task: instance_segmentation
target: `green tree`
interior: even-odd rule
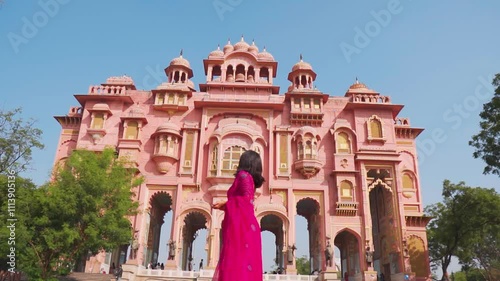
[[[304,275],[310,275],[311,273],[310,266],[310,262],[307,256],[303,256],[299,258],[296,258],[296,264],[297,274]]]
[[[483,110],[480,114],[481,119],[480,126],[481,130],[478,134],[473,136],[469,144],[475,148],[473,155],[476,158],[481,158],[486,163],[486,167],[484,169],[484,174],[492,173],[500,176],[500,74],[496,74],[493,80],[492,84],[496,87],[494,95],[491,100],[491,101],[483,105]]]
[[[426,213],[433,218],[427,228],[429,252],[431,263],[441,267],[443,272],[441,280],[450,280],[446,270],[450,264],[452,256],[457,256],[461,262],[465,259],[471,259],[473,250],[473,243],[479,243],[484,245],[486,242],[482,236],[484,229],[488,229],[492,225],[498,225],[500,222],[500,198],[494,189],[476,188],[467,187],[463,181],[458,184],[453,184],[449,181],[445,179],[442,194],[444,198],[444,202],[434,204],[426,207]]]
[[[31,155],[33,148],[43,149],[44,145],[40,142],[42,131],[34,127],[35,121],[31,120],[25,121],[17,115],[23,114],[21,108],[18,108],[11,111],[6,112],[0,109],[0,174],[5,174],[12,171],[16,174],[25,171],[28,167],[32,159]]]
[[[0,262],[0,270],[8,270],[14,267],[16,271],[21,268],[26,264],[31,264],[32,262],[23,260],[23,254],[27,249],[27,243],[29,235],[26,226],[30,209],[30,199],[36,187],[30,180],[19,177],[15,175],[0,175],[0,194],[2,194],[2,199],[0,202],[0,235]]]
[[[26,259],[31,260],[34,267],[25,269],[32,277],[47,280],[55,275],[63,273],[89,254],[96,254],[103,250],[111,250],[120,245],[128,244],[132,236],[131,224],[127,217],[136,213],[138,204],[132,201],[133,194],[132,188],[140,184],[142,179],[135,177],[133,172],[127,168],[127,162],[116,158],[114,149],[106,149],[100,153],[83,150],[75,150],[64,164],[54,171],[53,180],[33,192],[31,199],[32,204],[30,210],[27,226],[30,236],[28,241],[29,247],[26,252]]]

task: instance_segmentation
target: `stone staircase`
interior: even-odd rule
[[[114,281],[116,280],[113,275],[109,274],[90,273],[74,272],[73,272],[69,275],[64,277],[59,277],[58,280],[61,281],[109,281],[113,280]]]

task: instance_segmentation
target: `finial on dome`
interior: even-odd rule
[[[252,45],[255,46],[255,41],[256,40],[252,39]]]
[[[217,50],[220,50],[220,44],[218,44]]]
[[[267,52],[266,47],[265,45],[263,48],[263,52]]]
[[[183,49],[181,49],[180,52],[180,57],[184,56],[183,55]]]
[[[229,37],[228,39],[228,43],[226,44],[231,44],[230,39]]]
[[[356,78],[355,84],[359,84],[359,81],[357,75]]]
[[[242,33],[241,38],[241,42],[244,42],[244,37]]]
[[[300,56],[300,61],[303,61],[303,57],[301,53]]]

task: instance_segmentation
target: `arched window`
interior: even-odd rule
[[[373,138],[383,138],[382,131],[382,125],[379,119],[373,118],[374,119],[370,119],[369,124],[371,131],[371,135],[369,135]]]
[[[311,105],[310,103],[311,103],[310,99],[309,98],[305,98],[304,101],[304,108],[306,109],[310,109]]]
[[[136,121],[129,121],[127,124],[126,130],[125,133],[125,139],[137,139],[138,137],[138,122]]]
[[[296,98],[294,100],[294,108],[296,109],[300,109],[301,105],[300,103],[300,99]]]
[[[243,147],[237,146],[231,146],[224,151],[224,155],[222,161],[222,173],[220,173],[224,176],[230,176],[234,174],[235,173],[238,166],[239,161],[240,157],[245,150]]]
[[[247,78],[247,82],[251,83],[255,82],[255,71],[253,66],[250,66],[248,69]]]
[[[156,104],[159,105],[163,105],[164,103],[165,98],[165,94],[163,93],[161,93],[157,95],[157,100]]]
[[[173,93],[171,93],[168,95],[168,99],[167,103],[170,104],[174,104],[174,101],[175,97]]]
[[[337,146],[336,145],[337,151],[337,153],[342,153],[347,154],[351,153],[350,144],[350,142],[347,134],[342,132],[343,133],[339,133],[336,138],[336,142]]]
[[[352,201],[353,199],[353,189],[352,184],[348,181],[342,181],[340,184],[340,192],[341,200],[344,201]]]
[[[226,74],[226,81],[229,82],[234,82],[234,70],[232,65],[230,65],[227,67]]]
[[[315,99],[313,100],[314,104],[314,108],[315,110],[319,110],[320,108],[321,100],[317,98],[318,99]]]
[[[313,141],[309,140],[307,142],[306,140],[305,153],[305,159],[312,159],[313,157],[313,151],[312,142]]]
[[[173,82],[174,81],[176,83],[178,83],[179,82],[179,78],[180,74],[179,76],[179,71],[175,71],[174,76]]]
[[[298,155],[298,159],[303,159],[304,155],[304,146],[302,141],[299,141],[298,144],[298,152],[297,150]]]
[[[212,151],[212,158],[210,168],[210,172],[211,176],[215,176],[217,175],[218,157],[218,146],[219,145],[215,144]]]
[[[93,113],[93,117],[92,124],[91,128],[94,129],[103,129],[104,125],[104,113],[100,112],[95,112],[97,113]]]
[[[402,177],[403,187],[403,189],[414,189],[414,186],[412,178],[408,173],[404,173]]]
[[[235,82],[245,82],[245,69],[244,65],[240,64],[238,66],[237,64],[236,71]]]
[[[179,94],[178,99],[178,105],[184,105],[185,103],[185,95],[183,94]]]
[[[260,69],[260,74],[259,72],[260,79],[261,81],[266,82],[270,82],[270,80],[269,69],[266,67],[264,67]]]
[[[212,70],[212,74],[211,81],[220,81],[221,73],[222,73],[221,68],[221,66],[219,65],[215,65]]]

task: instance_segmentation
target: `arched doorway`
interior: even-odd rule
[[[195,240],[200,239],[204,241],[207,240],[199,237],[200,233],[199,230],[207,229],[207,219],[201,212],[193,211],[188,213],[184,219],[184,225],[182,229],[182,253],[181,266],[182,270],[187,271],[192,271],[196,268],[195,262],[200,262],[195,260],[194,251]],[[206,237],[206,230],[205,232],[204,232]]]
[[[269,214],[262,217],[260,221],[261,228],[261,232],[270,231],[274,236],[275,240],[274,242],[275,248],[272,255],[264,255],[271,249],[263,249],[264,253],[263,254],[264,264],[269,263],[268,259],[272,259],[274,266],[276,269],[277,273],[282,273],[285,267],[284,258],[283,247],[285,239],[284,234],[284,224],[281,218],[274,214]],[[263,243],[265,238],[263,237]]]
[[[148,238],[146,248],[144,249],[145,257],[144,261],[144,265],[155,264],[159,262],[159,257],[160,241],[162,226],[164,222],[164,217],[167,212],[171,211],[172,207],[172,197],[167,193],[162,191],[157,193],[152,196],[150,200],[149,221]]]
[[[320,272],[321,268],[321,245],[320,230],[321,224],[319,210],[320,212],[320,207],[319,203],[315,200],[311,198],[305,198],[297,202],[297,215],[304,217],[307,221],[307,225],[309,246],[309,257],[311,269],[311,274],[315,272]]]
[[[369,169],[367,173],[367,179],[370,184],[368,185],[369,192],[370,212],[372,223],[372,239],[374,247],[373,260],[373,266],[379,275],[383,273],[386,281],[390,281],[391,275],[400,272],[400,261],[401,257],[400,248],[400,228],[398,222],[398,214],[396,204],[390,184],[393,180],[389,169]]]
[[[342,280],[344,280],[345,276],[353,277],[357,273],[361,272],[360,261],[360,245],[358,237],[349,230],[343,230],[336,235],[334,242],[335,247],[339,249],[340,255],[340,269]]]

